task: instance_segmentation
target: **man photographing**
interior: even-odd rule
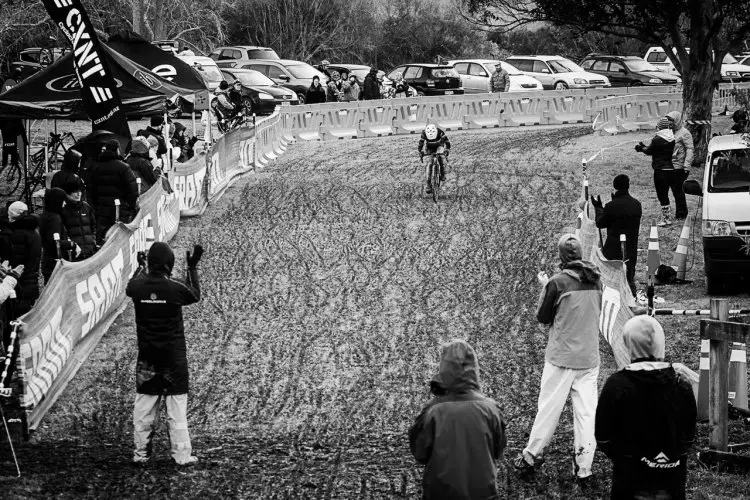
[[[153,428],[162,397],[165,401],[168,420],[172,459],[179,465],[190,465],[198,461],[197,457],[193,456],[187,422],[188,369],[182,307],[200,301],[200,293],[197,267],[204,250],[200,245],[195,245],[192,254],[187,252],[187,275],[185,283],[171,278],[174,262],[174,253],[166,242],[156,242],[150,248],[147,256],[141,251],[138,255],[139,266],[127,286],[126,293],[134,302],[138,344],[138,355],[136,371],[136,394],[133,417],[135,449],[133,463],[144,465],[149,461],[152,449]]]

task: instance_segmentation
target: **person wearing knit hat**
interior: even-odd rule
[[[39,296],[39,276],[42,248],[41,239],[38,229],[39,224],[36,216],[30,213],[27,205],[20,201],[15,201],[8,208],[9,226],[10,230],[8,255],[3,257],[8,258],[12,267],[23,265],[24,270],[19,279],[16,288],[16,299],[13,304],[11,318],[14,319],[28,312],[33,306]]]
[[[60,215],[69,239],[75,243],[80,249],[79,255],[71,254],[72,261],[81,261],[91,256],[97,251],[95,217],[89,204],[82,200],[83,183],[79,179],[71,179],[62,187],[66,194],[66,199]]]
[[[583,259],[581,242],[574,234],[564,234],[558,241],[558,252],[560,259],[560,272],[549,278],[545,272],[540,272],[537,277],[543,288],[537,312],[537,321],[549,329],[538,402],[538,409],[526,446],[513,461],[515,468],[524,471],[532,471],[544,462],[544,451],[553,437],[561,414],[569,394],[571,399],[574,419],[574,473],[578,481],[586,482],[591,476],[596,443],[594,433],[594,421],[597,399],[597,379],[599,371],[599,322],[602,300],[602,286],[598,267]]]
[[[145,193],[149,188],[157,182],[158,177],[151,159],[150,151],[155,151],[158,145],[156,138],[152,137],[146,139],[142,137],[137,137],[133,139],[130,156],[125,161],[130,167],[136,177],[141,179],[141,194]]]
[[[675,145],[675,138],[672,130],[673,122],[669,117],[665,116],[658,120],[656,134],[648,144],[640,142],[635,146],[635,150],[643,153],[652,157],[652,167],[654,171],[654,184],[658,200],[661,206],[661,218],[657,225],[662,226],[668,226],[672,224],[669,194],[670,188],[677,199],[677,191],[682,192],[681,183],[677,186],[677,176],[672,161]],[[682,177],[681,171],[678,177]]]
[[[694,142],[691,134],[683,125],[683,116],[681,112],[677,111],[673,111],[666,114],[666,117],[671,120],[675,142],[672,161],[675,172],[671,177],[670,187],[675,199],[675,219],[684,220],[688,214],[687,202],[683,188],[683,184],[689,175],[689,169],[691,168],[694,156]]]
[[[8,208],[8,220],[12,223],[18,219],[22,216],[28,213],[28,207],[23,201],[17,201],[10,204]]]
[[[167,150],[166,142],[164,138],[162,130],[163,130],[164,119],[162,115],[155,115],[151,117],[150,124],[143,133],[146,138],[153,137],[157,140],[158,146],[156,151],[158,156],[166,154]]]
[[[686,499],[687,455],[695,437],[697,412],[695,397],[690,383],[679,374],[671,364],[665,361],[665,338],[663,328],[655,318],[646,315],[632,317],[623,327],[623,339],[632,363],[609,377],[602,390],[596,413],[596,437],[599,447],[612,461],[612,474],[611,499],[651,498]]]

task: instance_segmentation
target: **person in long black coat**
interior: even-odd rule
[[[42,246],[41,272],[46,285],[56,265],[58,258],[69,260],[80,254],[80,248],[74,242],[69,239],[61,214],[67,195],[61,188],[51,188],[44,193],[44,210],[39,219],[39,230]],[[55,234],[59,236],[59,240],[54,239]],[[60,254],[58,256],[58,241]]]
[[[61,213],[61,216],[69,238],[81,248],[79,256],[73,256],[73,261],[78,261],[83,260],[95,254],[98,249],[96,242],[96,232],[95,217],[93,211],[88,203],[82,200],[82,184],[76,180],[71,180],[64,188],[67,198]]]
[[[79,170],[80,172],[80,163],[82,156],[80,152],[73,148],[69,148],[65,153],[60,170],[53,175],[50,185],[51,187],[63,189],[66,184],[76,179],[80,179]]]
[[[381,98],[380,90],[380,86],[377,78],[377,74],[378,70],[373,66],[370,71],[365,77],[363,85],[362,96],[362,100],[372,100]]]
[[[150,146],[147,140],[142,137],[138,136],[133,139],[131,147],[131,151],[126,161],[135,176],[141,179],[141,194],[146,192],[150,187],[156,183],[158,178],[150,158],[149,152]]]
[[[305,96],[305,104],[313,104],[322,103],[326,102],[326,90],[321,84],[319,76],[314,76],[311,85],[307,90]]]
[[[8,216],[10,229],[9,242],[9,255],[10,265],[14,268],[19,265],[24,265],[24,270],[18,281],[16,288],[16,296],[11,305],[12,312],[11,317],[16,318],[29,311],[39,297],[39,275],[41,256],[41,238],[38,231],[38,220],[34,215],[29,213],[27,205],[17,200],[8,207]]]

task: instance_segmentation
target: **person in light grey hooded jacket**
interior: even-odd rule
[[[673,192],[676,207],[675,214],[675,219],[685,219],[688,214],[687,204],[682,184],[686,180],[689,175],[689,170],[692,165],[694,154],[694,145],[692,135],[683,125],[683,117],[681,112],[677,111],[672,111],[665,115],[673,121],[673,131],[675,143],[672,159],[672,163],[675,170],[675,189]]]

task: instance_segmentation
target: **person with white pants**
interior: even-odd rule
[[[512,462],[517,469],[531,471],[543,463],[543,453],[553,436],[566,401],[570,394],[574,416],[574,472],[577,478],[584,481],[591,476],[594,453],[596,448],[595,429],[595,419],[598,395],[597,382],[600,361],[599,354],[599,320],[602,298],[602,287],[598,268],[589,262],[581,260],[582,252],[580,241],[573,234],[565,234],[558,243],[562,271],[550,278],[542,271],[537,278],[544,287],[536,317],[540,323],[549,326],[549,338],[545,354],[545,363],[542,375],[537,414],[531,430],[527,445]]]

